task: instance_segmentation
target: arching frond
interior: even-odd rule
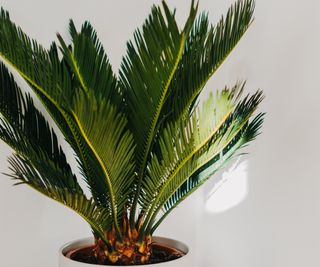
[[[121,218],[128,207],[128,194],[131,190],[134,177],[134,141],[132,135],[127,129],[127,119],[120,113],[115,106],[111,105],[109,101],[105,101],[101,100],[96,106],[84,92],[78,95],[73,114],[77,124],[88,145],[102,168],[111,203],[112,211],[115,217],[115,222],[117,222],[117,216]]]
[[[46,182],[49,180],[47,176],[48,172],[42,171],[35,167],[31,161],[19,155],[15,155],[8,159],[11,167],[12,174],[8,174],[9,176],[18,181],[18,184],[26,184],[46,196],[68,207],[80,215],[91,226],[93,231],[103,240],[108,244],[108,242],[105,238],[104,229],[112,225],[112,220],[109,212],[107,209],[97,206],[93,199],[87,199],[83,193],[71,192],[66,188],[62,188],[54,186],[50,183]]]
[[[194,24],[186,43],[182,57],[169,89],[170,95],[167,100],[162,115],[166,117],[166,120],[174,120],[181,115],[188,115],[189,111],[193,108],[200,93],[208,81],[221,65],[237,44],[250,25],[253,19],[254,0],[238,0],[235,4],[230,7],[225,17],[223,16],[215,26],[209,26],[208,16],[205,12],[199,16]]]
[[[222,127],[234,110],[235,106],[235,100],[243,90],[239,83],[232,91],[226,89],[220,92],[217,92],[215,97],[211,92],[209,99],[204,103],[202,112],[194,111],[192,117],[179,120],[175,123],[169,122],[167,126],[159,135],[158,149],[155,153],[150,162],[148,168],[148,178],[143,184],[143,189],[145,196],[141,204],[143,209],[147,210],[153,202],[159,191],[158,191],[165,181],[167,177],[185,156],[200,148],[202,144],[212,138],[214,134],[218,135],[221,126]]]
[[[152,227],[151,233],[153,233],[165,218],[169,215],[172,210],[176,207],[184,200],[194,192],[204,183],[216,173],[229,163],[230,160],[234,158],[239,150],[244,147],[250,142],[255,139],[258,134],[259,136],[260,131],[263,121],[263,115],[265,114],[260,113],[237,134],[222,151],[223,152],[210,160],[209,160],[180,186],[172,195],[163,206],[164,211],[161,217],[157,219]]]
[[[72,38],[72,43],[69,47],[67,45],[60,35],[58,35],[62,51],[66,61],[79,84],[86,93],[93,91],[98,101],[105,99],[119,103],[121,99],[117,86],[117,81],[103,47],[97,36],[97,34],[88,21],[83,24],[80,32],[78,32],[72,20],[70,20],[69,27],[69,31]]]
[[[262,98],[261,92],[259,91],[251,97],[247,96],[233,108],[233,103],[235,94],[231,91],[226,90],[214,100],[211,96],[203,106],[203,109],[198,116],[195,110],[187,125],[180,121],[180,125],[169,126],[164,132],[164,136],[160,138],[161,145],[160,145],[162,161],[154,160],[155,166],[150,165],[150,177],[155,176],[147,181],[157,181],[161,183],[157,189],[151,184],[154,200],[149,200],[152,204],[148,211],[148,216],[146,220],[150,228],[156,217],[156,215],[171,196],[192,174],[201,168],[209,160],[219,155],[237,135],[246,124],[252,114],[256,109]],[[229,110],[222,115],[216,114],[217,110],[223,110],[223,106],[230,106]],[[213,119],[218,115],[219,120]]]
[[[60,60],[57,47],[54,42],[48,51],[34,40],[32,40],[18,27],[11,21],[8,13],[1,9],[0,20],[0,56],[5,62],[9,64],[24,78],[41,100],[56,123],[64,135],[67,141],[72,147],[78,156],[78,161],[83,175],[88,184],[94,198],[101,204],[106,206],[108,205],[107,192],[99,166],[89,152],[84,155],[85,143],[75,123],[69,115],[75,93],[79,91],[71,70],[65,59]]]
[[[5,142],[20,155],[30,160],[38,168],[48,172],[48,182],[57,187],[66,188],[71,192],[83,192],[77,181],[76,177],[72,172],[65,155],[61,147],[58,143],[56,135],[40,112],[36,109],[30,96],[24,97],[20,90],[4,65],[0,62],[0,138]]]
[[[104,227],[111,227],[112,222],[109,210],[103,207],[98,208],[93,200],[88,200],[84,195],[75,175],[72,172],[71,168],[61,147],[58,143],[56,135],[44,117],[35,107],[32,100],[29,95],[24,96],[4,65],[0,63],[0,138],[8,144],[15,152],[15,156],[9,160],[13,174],[9,174],[12,177],[19,180],[18,184],[25,183],[47,196],[58,201],[74,210],[78,213],[90,224],[94,231],[103,237],[103,231]]]
[[[137,204],[139,198],[141,185],[150,151],[159,121],[159,117],[166,98],[168,94],[168,90],[182,54],[187,36],[196,14],[197,6],[192,5],[189,17],[183,32],[180,31],[175,20],[175,15],[169,9],[163,0],[163,11],[158,6],[153,6],[151,13],[143,26],[142,31],[136,30],[134,34],[135,45],[130,41],[127,46],[127,54],[123,59],[121,66],[120,77],[120,83],[125,99],[127,106],[127,111],[130,121],[130,128],[132,129],[137,145],[136,159],[137,163],[138,181],[131,214],[131,223],[133,223]]]
[[[67,66],[59,59],[56,45],[53,43],[50,50],[45,49],[34,40],[30,38],[23,32],[21,28],[16,26],[11,20],[9,14],[1,8],[0,17],[0,58],[15,69],[26,81],[32,88],[39,97],[55,121],[70,143],[73,144],[72,134],[61,112],[63,105],[67,107],[74,93],[71,76],[69,74]]]

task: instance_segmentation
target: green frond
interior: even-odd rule
[[[56,72],[60,70],[59,59],[51,57],[55,54],[50,54],[45,48],[40,45],[34,40],[30,39],[24,32],[11,21],[8,13],[1,9],[0,18],[0,56],[5,62],[9,64],[28,82],[32,83],[40,90],[41,90],[51,98],[54,102],[62,101],[62,97],[65,92],[61,90],[69,89],[70,80],[67,75],[63,85],[61,82],[59,87],[57,86],[58,80],[52,80],[61,74]]]
[[[82,217],[91,226],[92,230],[102,238],[108,246],[108,242],[105,238],[104,231],[107,227],[111,227],[112,223],[111,217],[109,212],[107,209],[97,206],[93,199],[87,199],[83,193],[79,192],[71,192],[67,189],[58,187],[47,183],[48,178],[47,176],[48,172],[42,171],[37,168],[35,168],[32,162],[18,155],[15,155],[9,158],[12,174],[7,175],[18,181],[18,184],[25,184],[46,196],[66,206],[74,211]]]
[[[143,184],[144,199],[141,201],[142,208],[148,215],[144,227],[146,227],[149,221],[154,216],[155,212],[160,206],[162,199],[170,190],[172,182],[179,188],[176,175],[186,170],[190,171],[196,167],[198,157],[201,155],[213,138],[217,139],[221,134],[219,130],[226,122],[234,110],[235,100],[242,89],[239,84],[231,90],[226,89],[216,93],[215,98],[212,93],[209,98],[203,105],[203,111],[195,110],[190,118],[182,118],[174,123],[169,122],[164,129],[159,135],[158,144],[158,148],[152,158],[148,167],[148,177]],[[182,174],[178,177],[183,179]]]
[[[105,99],[118,106],[117,110],[121,109],[122,100],[118,87],[118,83],[104,50],[102,45],[99,40],[95,31],[89,22],[85,22],[82,27],[79,33],[71,19],[69,25],[69,31],[72,38],[72,45],[67,46],[63,39],[58,34],[62,52],[67,63],[83,91],[86,96],[82,95],[80,92],[75,95],[79,97],[74,100],[75,110],[68,120],[74,130],[78,132],[76,139],[79,147],[81,147],[80,156],[83,162],[84,169],[88,171],[91,177],[95,172],[99,176],[98,180],[104,179],[100,183],[98,189],[103,188],[102,192],[96,192],[97,185],[91,188],[99,198],[99,202],[105,206],[109,204],[109,207],[114,215],[116,228],[120,234],[118,218],[123,216],[124,208],[127,206],[128,198],[126,190],[131,190],[132,186],[133,173],[132,168],[133,141],[131,137],[128,133],[124,133],[124,127],[126,124],[123,119],[119,120],[119,116],[115,118],[115,107],[110,108],[110,103],[106,106]],[[97,178],[90,179],[89,184],[94,184]],[[117,130],[115,127],[118,122],[122,123]],[[110,122],[114,127],[110,128]],[[122,143],[125,139],[128,143]],[[101,194],[105,200],[101,200]],[[106,115],[110,110],[112,113]],[[105,116],[109,117],[105,120]],[[120,137],[124,139],[119,140]]]
[[[181,119],[175,123],[170,122],[159,135],[158,148],[151,160],[148,167],[148,177],[143,184],[144,198],[141,204],[144,210],[148,210],[153,202],[158,194],[161,187],[165,182],[167,177],[186,156],[196,152],[202,148],[203,144],[205,144],[219,131],[221,126],[227,121],[234,109],[235,104],[234,100],[242,90],[240,83],[231,90],[226,89],[216,93],[216,97],[211,93],[208,99],[203,105],[200,115],[199,110],[195,111],[190,118]]]
[[[85,180],[87,181],[92,194],[96,200],[103,205],[108,206],[108,200],[106,195],[107,191],[103,184],[98,177],[101,177],[101,170],[97,167],[97,163],[93,158],[90,153],[84,155],[83,151],[85,146],[83,138],[73,120],[69,115],[75,94],[78,90],[78,83],[73,77],[72,70],[67,63],[66,57],[60,60],[57,47],[54,42],[48,51],[37,43],[35,40],[31,40],[26,34],[11,21],[8,14],[2,8],[0,18],[0,56],[4,61],[10,65],[23,77],[38,96],[64,135],[67,141],[72,147],[78,156],[81,170]]]
[[[153,6],[151,13],[143,26],[142,31],[136,30],[134,34],[135,46],[131,41],[127,45],[127,54],[123,59],[121,66],[120,77],[120,85],[124,95],[127,106],[127,113],[137,146],[137,151],[136,155],[138,179],[136,192],[133,203],[133,209],[131,213],[131,223],[133,223],[135,214],[135,208],[139,198],[141,185],[145,172],[147,162],[154,137],[156,133],[160,115],[163,105],[168,94],[168,90],[182,54],[188,32],[180,32],[175,20],[174,15],[163,0],[163,13],[160,7]],[[187,30],[194,19],[197,7],[192,6],[189,18],[186,25]]]
[[[127,129],[127,119],[108,101],[100,101],[96,107],[89,98],[83,93],[79,93],[75,106],[73,115],[81,132],[94,155],[103,170],[111,203],[112,210],[116,222],[118,215],[121,219],[129,204],[128,193],[131,189],[134,178],[134,141],[132,135]]]
[[[153,233],[165,218],[169,215],[172,210],[176,207],[184,200],[194,192],[204,183],[210,178],[217,172],[227,165],[236,155],[237,151],[246,146],[249,142],[253,141],[260,132],[261,127],[263,122],[263,118],[264,114],[260,113],[234,137],[224,149],[221,154],[214,157],[206,163],[182,184],[167,201],[163,206],[164,212],[162,215],[155,223],[152,227],[151,233]]]
[[[29,95],[24,97],[14,80],[4,65],[0,62],[0,138],[10,146],[18,154],[30,160],[34,165],[48,173],[48,184],[62,188],[66,188],[72,192],[83,192],[77,181],[76,177],[72,172],[65,155],[61,147],[58,143],[56,135],[43,116],[35,107],[32,100]]]
[[[49,113],[53,110],[52,114],[61,113],[61,105],[68,106],[71,97],[74,93],[72,85],[72,80],[67,68],[59,59],[57,50],[55,44],[52,45],[50,50],[47,50],[36,42],[35,40],[31,39],[18,27],[11,21],[8,13],[1,8],[0,17],[0,58],[6,63],[13,67],[26,81],[40,98],[48,109]],[[59,127],[63,126],[59,118],[52,117],[57,120],[57,124]],[[67,133],[67,136],[71,136],[67,128],[61,128],[62,131]],[[49,101],[50,105],[46,105]]]
[[[98,101],[105,99],[119,103],[120,97],[117,86],[117,81],[103,47],[98,38],[95,30],[94,30],[88,21],[83,24],[80,32],[78,32],[72,20],[70,20],[69,27],[69,31],[72,38],[72,43],[69,47],[58,33],[58,37],[61,46],[60,49],[62,52],[67,63],[79,84],[86,93],[93,91]]]
[[[77,122],[74,117],[72,113],[63,113],[68,125],[72,131],[76,144],[78,151],[77,155],[77,159],[80,169],[80,171],[93,197],[98,205],[102,206],[111,210],[110,201],[110,197],[107,183],[106,182],[104,174],[99,162],[90,147],[87,143],[85,137],[81,131]]]
[[[197,98],[208,81],[221,65],[237,44],[250,25],[253,19],[254,0],[238,0],[235,4],[230,7],[225,18],[224,15],[215,26],[209,26],[208,16],[205,12],[199,16],[194,24],[186,43],[182,57],[169,89],[171,93],[164,107],[162,116],[167,116],[166,120],[174,120],[181,116],[188,115],[190,111],[194,108]]]
[[[25,181],[36,189],[49,197],[53,198],[51,190],[53,188],[60,191],[67,192],[78,195],[82,195],[82,190],[66,159],[66,157],[61,147],[58,143],[56,135],[40,112],[35,107],[29,95],[24,97],[19,88],[5,66],[1,62],[0,67],[0,138],[10,146],[15,151],[16,155],[15,159],[10,162],[21,163],[12,166],[13,172],[19,165],[21,172],[23,164],[30,166],[24,168],[25,174],[30,168],[34,171],[25,176]],[[105,188],[98,183],[100,179],[96,179],[90,182],[90,189],[94,189],[93,193],[94,197],[98,195],[107,201],[107,197],[104,196],[105,192]],[[90,162],[91,169],[95,166],[94,162]],[[111,225],[104,224],[107,229]],[[107,204],[104,210],[109,210]],[[96,228],[92,229],[96,232]]]
[[[170,197],[195,171],[201,168],[208,159],[213,158],[220,154],[242,129],[245,125],[261,100],[262,96],[260,91],[250,97],[248,96],[241,100],[234,108],[234,100],[239,98],[239,95],[234,93],[236,91],[224,89],[216,98],[210,97],[204,104],[201,112],[198,116],[196,110],[187,125],[181,123],[180,130],[176,130],[177,126],[171,127],[164,131],[164,138],[160,137],[160,149],[163,156],[160,165],[158,160],[154,162],[156,166],[150,166],[150,179],[147,181],[156,181],[160,185],[157,189],[151,185],[154,199],[149,199],[152,205],[148,210],[148,216],[146,220],[150,228],[157,214]],[[221,114],[216,112],[222,110]],[[230,107],[224,110],[223,107]]]

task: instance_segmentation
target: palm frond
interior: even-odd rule
[[[1,8],[0,17],[0,58],[5,62],[13,67],[26,81],[32,88],[39,97],[62,131],[72,145],[72,135],[61,113],[62,106],[68,107],[74,93],[73,83],[67,67],[64,62],[59,59],[56,45],[53,43],[49,51],[47,50],[25,34],[20,27],[17,27],[11,20],[8,12]]]
[[[82,93],[78,95],[73,115],[82,134],[95,157],[99,162],[106,180],[106,184],[110,198],[111,206],[114,217],[115,223],[117,223],[117,218],[121,218],[128,207],[129,202],[128,193],[131,189],[134,177],[134,140],[131,133],[127,129],[127,120],[118,110],[115,106],[111,105],[109,101],[103,101],[102,99],[96,107],[86,94]]]
[[[215,98],[211,92],[208,100],[204,104],[200,116],[199,111],[193,113],[191,117],[179,120],[175,123],[169,122],[167,126],[159,135],[158,147],[148,166],[148,178],[143,184],[144,199],[141,203],[143,209],[147,211],[157,194],[159,189],[166,180],[166,178],[186,155],[190,154],[209,140],[220,128],[227,120],[234,110],[235,100],[241,93],[243,88],[239,83],[231,90],[226,89],[216,93]],[[162,168],[166,166],[169,168]]]
[[[137,164],[138,181],[131,214],[131,223],[133,223],[137,204],[140,192],[141,184],[153,139],[155,135],[162,107],[167,96],[169,87],[181,57],[187,36],[188,32],[180,32],[175,20],[175,16],[169,9],[163,0],[163,13],[160,7],[153,6],[151,13],[143,26],[142,31],[136,30],[134,34],[135,46],[131,41],[127,45],[127,54],[123,59],[121,66],[120,77],[120,86],[126,100],[127,108],[127,112],[130,122],[130,128],[132,129],[137,146],[136,158]],[[190,15],[185,27],[185,31],[189,31],[195,17],[197,9],[192,2]]]
[[[61,147],[58,143],[56,135],[40,112],[36,109],[30,96],[24,97],[19,88],[5,66],[0,62],[0,138],[4,141],[21,156],[28,158],[39,168],[47,169],[49,181],[52,185],[63,188],[67,188],[72,192],[83,192],[77,181],[76,177],[72,172],[65,155]]]
[[[170,95],[167,100],[164,108],[162,116],[166,117],[166,120],[174,120],[183,115],[188,115],[190,111],[194,108],[197,98],[208,81],[221,65],[237,44],[250,25],[253,18],[254,0],[238,0],[235,4],[230,7],[227,13],[226,17],[222,17],[216,26],[209,26],[208,16],[205,12],[199,16],[194,24],[186,43],[182,57],[169,89]]]
[[[78,151],[77,154],[77,160],[79,165],[80,171],[93,197],[98,204],[106,208],[113,209],[110,205],[110,201],[109,188],[102,168],[94,153],[91,148],[87,142],[86,138],[83,134],[82,129],[78,126],[80,126],[76,120],[72,112],[65,112],[64,115],[69,126],[72,131]]]
[[[127,123],[123,116],[116,114],[116,110],[120,111],[122,104],[122,98],[118,90],[118,82],[113,72],[102,45],[99,40],[95,31],[89,22],[85,22],[82,27],[79,33],[71,19],[69,26],[69,30],[72,38],[72,46],[67,46],[63,39],[58,35],[64,57],[77,80],[85,95],[78,93],[74,104],[75,108],[72,115],[69,119],[69,123],[74,125],[74,131],[79,131],[79,137],[76,139],[81,148],[80,152],[84,167],[92,176],[93,171],[98,172],[100,177],[105,181],[100,181],[101,187],[105,190],[97,195],[104,193],[104,206],[108,205],[114,217],[116,229],[121,236],[118,221],[123,216],[124,210],[128,204],[128,192],[132,191],[133,169],[133,141],[131,136],[125,129]],[[109,103],[117,104],[117,109]],[[96,186],[91,190],[96,191]],[[95,182],[89,181],[89,185]],[[110,102],[106,103],[106,98]],[[82,136],[85,140],[80,140]]]
[[[105,99],[119,103],[121,99],[118,89],[117,81],[103,47],[97,36],[96,32],[92,27],[90,23],[86,21],[82,26],[81,31],[78,32],[72,20],[70,20],[69,27],[69,31],[72,38],[72,45],[67,46],[67,45],[60,35],[58,33],[58,37],[61,46],[60,48],[66,61],[79,84],[86,93],[93,91],[98,101]]]
[[[12,66],[28,83],[38,96],[64,135],[67,141],[72,147],[79,157],[79,165],[82,173],[96,201],[103,205],[108,206],[107,191],[97,163],[90,153],[84,154],[85,143],[77,126],[70,115],[70,109],[75,95],[78,90],[78,82],[73,78],[72,71],[65,57],[60,61],[57,47],[54,42],[49,51],[44,48],[35,41],[30,39],[24,32],[11,21],[8,13],[1,9],[0,20],[0,56],[4,61]]]
[[[70,208],[82,217],[91,226],[93,231],[108,245],[108,241],[105,239],[104,230],[106,226],[110,227],[112,223],[110,214],[108,210],[102,207],[97,206],[93,199],[87,199],[83,193],[79,192],[71,192],[66,188],[57,187],[46,181],[50,180],[47,176],[48,172],[35,168],[31,161],[19,155],[15,155],[9,158],[12,174],[7,175],[18,181],[18,184],[25,184],[46,196]]]
[[[198,116],[196,110],[187,125],[181,122],[180,130],[176,131],[177,126],[169,127],[164,132],[164,136],[160,138],[160,150],[162,155],[162,161],[156,160],[156,155],[154,162],[155,166],[150,165],[150,177],[155,176],[147,181],[153,192],[152,199],[148,199],[153,206],[148,205],[148,215],[145,224],[149,223],[149,230],[157,214],[170,197],[194,172],[202,167],[208,160],[219,155],[243,128],[262,99],[262,95],[260,91],[251,96],[247,96],[234,107],[234,96],[237,100],[239,95],[234,93],[234,90],[225,90],[215,99],[211,96],[203,106],[203,109]],[[157,189],[150,181],[156,181],[156,185],[160,185]],[[229,107],[229,109],[224,110],[223,107]],[[215,113],[221,110],[220,114]],[[217,116],[217,120],[213,119]]]
[[[94,232],[99,234],[103,238],[103,229],[111,227],[112,223],[110,213],[108,208],[97,207],[96,203],[92,200],[86,199],[76,177],[72,172],[71,168],[61,147],[58,143],[56,135],[40,112],[35,107],[32,100],[29,95],[24,96],[5,66],[1,62],[0,67],[0,138],[10,146],[15,152],[15,156],[10,158],[11,170],[14,174],[8,175],[20,181],[17,184],[25,183],[48,197],[58,201],[74,210],[82,216],[91,226]]]
[[[75,83],[68,66],[65,61],[59,59],[58,50],[55,43],[52,44],[50,50],[47,50],[35,41],[31,39],[23,32],[21,28],[16,26],[11,20],[8,13],[1,8],[0,19],[0,57],[5,62],[10,65],[24,78],[40,99],[55,122],[65,137],[67,141],[78,155],[82,153],[75,138],[77,134],[72,127],[66,115],[65,107],[69,107],[74,94]],[[87,169],[82,169],[85,180],[90,180],[90,175],[94,175]],[[83,164],[79,166],[85,167]]]
[[[64,80],[60,79],[61,72],[60,62],[56,57],[55,53],[50,53],[43,47],[34,40],[30,39],[24,32],[11,21],[8,13],[1,8],[0,19],[0,56],[4,61],[8,63],[16,70],[17,70],[26,81],[32,84],[40,91],[53,101],[56,102],[68,99],[62,99],[66,92],[63,90],[71,90],[70,85],[70,80],[68,75],[66,75]]]
[[[151,233],[153,233],[165,218],[169,215],[172,210],[176,207],[184,200],[194,192],[204,183],[210,178],[217,172],[227,165],[236,155],[237,151],[246,146],[250,142],[254,140],[260,133],[260,130],[263,122],[263,118],[264,114],[260,113],[234,137],[224,149],[221,153],[209,160],[190,177],[174,192],[163,206],[164,212],[160,218],[156,221],[152,227]]]

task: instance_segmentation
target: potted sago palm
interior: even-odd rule
[[[10,166],[9,176],[19,184],[26,185],[75,211],[91,226],[93,238],[82,239],[64,246],[60,252],[60,267],[75,267],[105,265],[127,265],[156,264],[161,262],[162,266],[190,266],[187,245],[173,239],[153,236],[158,227],[171,211],[239,153],[238,152],[258,135],[263,121],[263,113],[254,114],[264,95],[259,91],[243,96],[244,82],[212,93],[205,101],[199,103],[199,95],[209,79],[221,65],[251,24],[253,18],[254,0],[237,0],[215,26],[210,26],[206,12],[197,16],[198,4],[192,1],[190,13],[185,24],[181,28],[177,24],[174,13],[163,1],[161,6],[153,6],[150,14],[141,28],[135,31],[133,41],[129,41],[118,74],[114,72],[96,32],[88,21],[78,31],[72,19],[69,24],[70,44],[59,35],[49,48],[45,48],[29,37],[12,22],[7,11],[1,8],[0,21],[0,138],[13,149],[13,155],[8,159]],[[78,174],[74,173],[52,127],[34,103],[30,94],[21,91],[13,76],[18,74],[27,82],[73,150],[80,170]],[[90,190],[90,194],[85,194],[79,182],[82,178]]]

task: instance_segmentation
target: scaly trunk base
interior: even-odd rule
[[[139,243],[133,240],[129,240],[128,238],[124,238],[123,242],[119,243],[121,242],[115,240],[113,244],[113,251],[109,252],[108,248],[105,244],[101,239],[96,240],[94,251],[95,256],[99,264],[108,264],[131,265],[145,264],[149,263],[151,252],[151,236],[145,238],[141,243]]]
[[[132,230],[128,220],[127,214],[124,214],[121,226],[121,230],[122,238],[121,243],[117,238],[116,232],[114,226],[112,230],[105,233],[105,237],[108,241],[111,246],[112,251],[107,246],[104,241],[100,238],[96,238],[95,242],[95,246],[94,253],[98,263],[101,264],[116,264],[123,265],[144,264],[149,263],[151,254],[151,236],[144,236],[142,240],[138,240],[139,231],[143,220],[142,215],[138,220]]]

